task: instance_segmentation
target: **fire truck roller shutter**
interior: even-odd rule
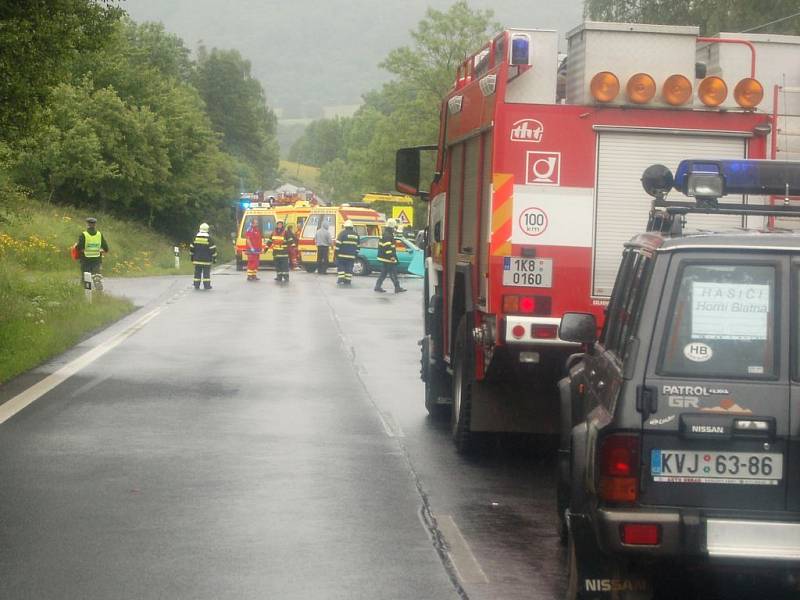
[[[623,244],[646,227],[651,201],[643,191],[640,180],[642,172],[650,165],[660,163],[674,170],[681,160],[691,156],[721,159],[746,158],[746,138],[705,133],[694,135],[677,135],[668,132],[598,131],[597,176],[595,189],[594,242],[592,277],[593,296],[610,297],[622,253]],[[687,221],[687,229],[704,229],[740,227],[743,219],[738,216],[691,215]],[[725,201],[735,200],[732,196]]]

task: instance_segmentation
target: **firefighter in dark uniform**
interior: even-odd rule
[[[109,250],[107,242],[105,238],[96,228],[96,218],[90,217],[86,219],[87,226],[86,230],[81,233],[78,239],[76,246],[80,260],[81,274],[88,272],[94,275],[100,273],[101,269],[103,253],[107,253]]]
[[[205,290],[212,289],[210,275],[211,263],[216,262],[217,254],[217,249],[212,239],[209,234],[209,224],[202,223],[193,241],[190,245],[190,253],[192,262],[195,266],[193,284],[195,289],[200,289],[201,282]]]
[[[352,221],[348,219],[343,223],[343,228],[336,240],[336,257],[338,270],[337,285],[348,286],[352,285],[353,269],[354,263],[359,249],[360,239],[354,229]]]
[[[394,293],[406,292],[406,289],[401,287],[397,273],[397,257],[394,234],[397,223],[395,219],[389,219],[383,231],[382,238],[378,245],[378,251],[377,256],[378,260],[381,264],[381,272],[376,282],[374,291],[384,293],[385,291],[382,287],[382,285],[388,275],[394,285]]]
[[[273,252],[273,256],[276,273],[275,281],[282,282],[289,282],[289,258],[288,241],[286,238],[286,232],[283,221],[277,221],[274,231],[272,233],[268,242]]]

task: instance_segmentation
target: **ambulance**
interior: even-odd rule
[[[300,262],[307,272],[312,273],[316,270],[317,252],[315,241],[315,235],[318,228],[322,223],[327,223],[334,241],[339,234],[345,221],[349,219],[353,222],[355,231],[360,236],[381,236],[385,222],[381,214],[369,208],[344,204],[339,206],[327,207],[316,207],[312,208],[299,237]],[[335,247],[331,245],[329,252],[329,262],[332,266]]]
[[[242,205],[244,211],[240,220],[235,243],[235,250],[236,270],[244,271],[247,260],[247,242],[245,235],[252,222],[256,222],[261,231],[265,244],[275,227],[276,219],[276,209],[272,208],[269,202],[248,202]],[[271,251],[262,253],[260,263],[263,264],[272,262]]]

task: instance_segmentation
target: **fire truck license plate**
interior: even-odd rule
[[[502,282],[504,286],[531,287],[548,288],[552,287],[552,259],[543,259],[512,257],[504,257],[503,274],[503,278]]]

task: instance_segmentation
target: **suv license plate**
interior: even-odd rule
[[[655,482],[772,485],[778,485],[782,478],[783,455],[779,453],[755,453],[653,449],[651,453],[651,474]]]
[[[548,288],[552,287],[552,259],[544,259],[513,257],[504,257],[502,282],[504,286]]]

